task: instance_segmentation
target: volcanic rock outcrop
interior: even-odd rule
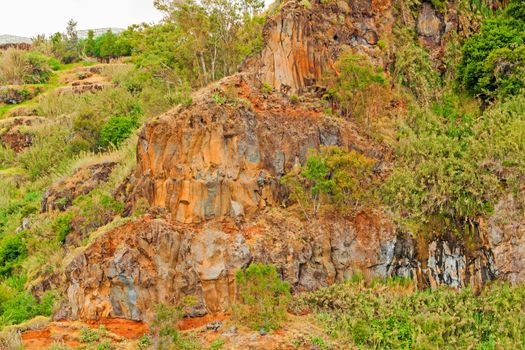
[[[347,278],[359,271],[370,277],[404,276],[413,278],[420,287],[482,285],[487,281],[502,276],[514,281],[522,278],[523,226],[508,227],[501,219],[505,210],[517,212],[512,203],[501,203],[500,210],[481,231],[480,242],[475,249],[468,249],[452,237],[431,237],[419,242],[408,233],[400,233],[387,213],[378,208],[364,210],[349,218],[335,214],[331,218],[306,220],[287,206],[289,193],[279,180],[286,173],[297,170],[305,163],[309,150],[334,145],[362,153],[377,162],[377,178],[384,176],[392,157],[388,147],[369,138],[351,121],[324,114],[320,105],[308,94],[303,94],[301,103],[294,103],[289,95],[315,89],[324,71],[336,69],[332,66],[339,53],[348,48],[368,55],[375,64],[384,64],[377,45],[379,36],[390,36],[393,17],[390,1],[343,1],[313,4],[311,9],[295,1],[285,2],[282,10],[269,19],[264,31],[265,45],[261,55],[246,62],[244,71],[193,93],[191,105],[182,105],[148,123],[140,134],[137,149],[137,168],[123,188],[129,211],[145,201],[159,220],[147,216],[127,223],[101,235],[72,259],[65,272],[67,299],[55,318],[94,319],[102,317],[121,317],[137,320],[150,319],[153,305],[160,303],[178,303],[186,296],[193,296],[198,302],[185,312],[190,316],[226,311],[235,299],[234,271],[253,262],[273,263],[296,291],[316,289]],[[428,9],[421,15],[418,27],[422,35],[433,36],[443,29]],[[512,262],[506,261],[500,254],[512,254]],[[273,92],[267,91],[267,84],[274,88]]]
[[[264,30],[265,45],[260,57],[249,61],[248,67],[253,64],[258,79],[272,86],[278,91],[289,94],[303,92],[316,85],[327,70],[335,70],[334,63],[341,52],[351,48],[354,52],[368,55],[379,67],[384,64],[381,51],[377,44],[381,34],[385,38],[391,34],[391,28],[394,22],[394,17],[391,11],[392,4],[391,0],[379,1],[340,1],[330,1],[324,4],[290,1],[284,3],[281,10],[267,21]]]

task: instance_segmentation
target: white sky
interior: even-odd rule
[[[131,24],[158,22],[162,18],[162,14],[153,7],[153,0],[0,0],[0,34],[7,34],[31,37],[37,34],[51,34],[57,32],[64,32],[69,19],[73,19],[78,22],[77,29],[91,29],[109,27],[127,28]]]

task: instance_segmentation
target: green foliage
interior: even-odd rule
[[[218,350],[223,349],[224,345],[224,340],[221,338],[217,339],[210,345],[210,350]]]
[[[412,31],[404,28],[400,30],[398,41],[399,45],[395,53],[395,62],[393,74],[395,80],[399,85],[408,89],[416,98],[418,102],[424,105],[431,103],[439,93],[441,85],[441,80],[437,72],[432,65],[428,52],[417,44],[418,40]]]
[[[462,235],[467,225],[469,232],[476,226],[480,217],[490,214],[495,203],[506,194],[518,191],[520,179],[524,176],[524,143],[521,129],[524,122],[523,97],[515,98],[481,114],[475,108],[469,112],[467,100],[454,95],[447,95],[431,110],[415,110],[407,124],[400,128],[397,151],[399,160],[383,189],[384,200],[394,208],[405,223],[423,226],[428,225],[442,232],[450,231]]]
[[[124,208],[123,204],[114,198],[111,194],[100,189],[96,189],[86,195],[82,195],[76,198],[73,202],[73,208],[71,208],[71,212],[76,216],[78,216],[76,227],[81,233],[86,234],[108,223],[117,215],[121,214]]]
[[[74,152],[69,141],[69,131],[66,126],[51,123],[46,126],[39,129],[37,134],[33,138],[33,145],[24,152],[19,155],[17,161],[22,168],[26,170],[27,173],[33,180],[52,173],[62,170],[65,165],[70,159]]]
[[[232,1],[208,0],[201,2],[187,1],[157,0],[154,5],[166,14],[165,22],[158,26],[135,28],[135,50],[134,54],[140,66],[155,70],[155,75],[159,76],[177,86],[182,82],[188,82],[193,86],[200,86],[234,73],[241,62],[246,56],[260,50],[262,46],[262,27],[265,18],[259,15],[265,3],[259,0],[245,1],[236,0]]]
[[[10,298],[2,303],[0,307],[1,312],[0,317],[0,326],[5,326],[20,323],[39,315],[46,316],[50,316],[52,312],[53,307],[56,296],[54,292],[46,292],[42,297],[40,303],[27,291],[15,290],[15,294],[10,296]]]
[[[199,342],[193,334],[181,333],[176,327],[176,323],[182,316],[182,311],[181,307],[174,306],[163,304],[155,305],[155,316],[152,325],[152,330],[155,338],[156,349],[163,350],[173,349],[178,350],[194,350],[203,349]]]
[[[263,82],[261,88],[261,92],[265,95],[270,95],[273,91],[274,90],[272,85],[268,84],[270,83]]]
[[[47,83],[52,75],[52,71],[50,65],[51,59],[37,52],[19,50],[19,49],[10,48],[0,54],[0,84],[34,84]]]
[[[138,350],[147,350],[153,343],[151,337],[148,335],[143,335],[139,340],[137,347]]]
[[[371,192],[373,181],[372,171],[375,161],[355,151],[348,152],[336,146],[331,147],[322,147],[320,151],[311,150],[305,165],[300,173],[293,172],[283,177],[280,182],[289,187],[291,194],[291,199],[295,201],[303,208],[303,211],[308,218],[307,208],[312,206],[312,211],[315,216],[323,203],[333,204],[338,209],[348,212],[356,210],[373,199]]]
[[[62,243],[64,243],[67,235],[71,232],[71,222],[73,218],[73,213],[71,212],[67,212],[56,217],[52,225],[53,229],[57,235],[57,240]]]
[[[222,105],[226,103],[227,101],[226,97],[221,94],[220,92],[216,92],[212,94],[212,98],[214,102],[218,105]]]
[[[98,341],[101,337],[101,335],[98,330],[96,330],[89,328],[85,327],[80,330],[79,339],[80,337],[80,342],[85,343],[93,343]]]
[[[411,292],[409,288],[403,288],[393,285],[389,286],[382,284],[368,287],[361,283],[344,283],[304,295],[299,298],[298,305],[303,303],[315,309],[317,317],[328,333],[337,339],[361,349],[471,349],[518,348],[523,344],[525,317],[522,313],[514,311],[525,307],[525,289],[523,285],[511,286],[504,284],[496,284],[486,287],[478,297],[468,288],[458,291],[442,289]]]
[[[290,285],[281,279],[274,265],[255,264],[251,264],[247,269],[237,271],[236,280],[238,291],[239,302],[233,308],[233,316],[236,321],[257,330],[262,328],[268,331],[280,328],[286,319],[286,308],[290,298]]]
[[[1,238],[0,243],[0,276],[10,276],[14,269],[27,255],[27,249],[25,244],[24,239],[22,234],[16,234],[12,235],[7,235]]]
[[[462,51],[462,58],[458,68],[458,80],[470,94],[489,100],[497,97],[502,98],[522,93],[525,83],[525,72],[524,68],[525,58],[525,19],[523,15],[523,1],[515,0],[508,5],[507,12],[496,17],[487,19],[483,22],[480,32],[473,35],[465,41]]]
[[[133,133],[133,132],[139,125],[137,117],[133,116],[125,116],[121,117],[114,117],[110,118],[106,124],[102,128],[100,134],[100,142],[102,147],[106,149],[111,145],[117,147]]]
[[[300,3],[300,5],[304,6],[306,9],[310,10],[312,9],[312,5],[309,0],[301,0]]]
[[[381,85],[386,83],[386,78],[381,68],[372,66],[368,59],[363,56],[347,53],[340,56],[336,63],[338,74],[332,87],[328,92],[336,99],[337,99],[347,114],[356,107],[356,98],[360,98],[363,96],[357,96],[359,92],[364,90],[373,84],[379,84]]]

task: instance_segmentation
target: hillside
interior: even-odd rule
[[[7,348],[166,349],[477,349],[522,348],[525,344],[525,221],[523,199],[525,172],[524,48],[525,4],[520,0],[508,3],[372,1],[282,1],[263,13],[262,4],[239,2],[202,3],[166,1],[154,3],[166,16],[162,24],[133,27],[93,38],[77,38],[74,20],[69,23],[66,33],[35,44],[31,51],[9,49],[0,55],[0,321],[2,346]]]
[[[29,38],[12,35],[0,35],[0,45],[13,44],[31,44],[32,40]]]

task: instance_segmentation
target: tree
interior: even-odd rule
[[[79,57],[78,43],[77,24],[72,18],[67,24],[65,40],[65,50],[63,58],[64,63],[69,63],[77,61]]]
[[[109,62],[110,59],[118,56],[118,53],[116,51],[116,38],[115,33],[114,35],[110,29],[107,32],[97,38],[95,42],[95,56],[107,62]]]
[[[87,36],[87,38],[84,44],[84,54],[88,56],[93,57],[95,56],[95,43],[94,32],[93,30],[89,30]]]
[[[57,32],[58,33],[53,34],[51,38],[51,50],[53,54],[57,59],[62,60],[64,56],[65,52],[65,45],[63,36],[61,33]]]
[[[165,29],[170,28],[177,34],[178,50],[177,55],[181,56],[190,61],[190,66],[198,67],[197,71],[192,71],[197,75],[188,77],[190,81],[195,81],[197,85],[204,85],[209,82],[231,74],[237,70],[239,64],[246,56],[261,46],[262,39],[262,21],[259,15],[263,7],[263,2],[259,0],[205,0],[201,2],[190,0],[157,0],[154,5],[165,14]]]

